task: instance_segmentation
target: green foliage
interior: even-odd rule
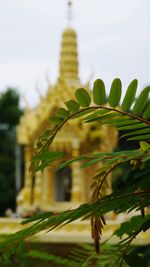
[[[144,112],[143,117],[145,119],[149,119],[150,117],[150,102],[148,102],[148,104]]]
[[[32,258],[45,261],[45,260],[50,262],[52,263],[59,264],[59,266],[72,267],[73,267],[77,266],[75,261],[74,261],[70,259],[66,259],[62,257],[57,256],[50,254],[49,254],[45,252],[41,252],[36,250],[33,250],[29,252],[28,255],[29,256]]]
[[[71,246],[70,250],[63,251],[60,244],[59,246],[61,250],[61,254],[62,255],[58,256],[56,250],[58,250],[57,245],[47,246],[32,243],[26,242],[20,242],[19,246],[15,248],[13,252],[5,254],[5,261],[0,261],[1,267],[12,267],[16,266],[20,267],[49,266],[55,266],[64,267],[62,266],[71,267],[75,267],[79,266],[86,267],[93,267],[91,266],[100,267],[118,267],[118,259],[121,255],[121,251],[117,250],[118,246],[110,244],[101,244],[101,257],[96,253],[92,245],[87,244],[73,245]],[[122,266],[127,267],[126,263]]]
[[[106,97],[105,86],[104,82],[100,79],[98,79],[94,82],[93,91],[93,100],[96,105],[100,105],[106,102]]]
[[[130,83],[130,84],[127,89],[126,94],[122,103],[122,107],[123,111],[128,111],[130,108],[135,98],[137,88],[138,82],[136,79],[134,80]]]
[[[78,102],[81,107],[88,107],[90,105],[91,99],[88,93],[84,88],[79,88],[81,89],[77,89],[75,93],[76,98]]]
[[[70,114],[71,113],[67,110],[63,108],[59,108],[56,113],[56,118],[60,119],[64,119],[68,117]]]
[[[137,235],[144,231],[147,231],[150,225],[150,217],[145,215],[145,210],[150,204],[150,193],[149,186],[150,172],[149,168],[150,158],[150,123],[147,118],[149,118],[149,97],[150,87],[146,87],[141,93],[139,97],[136,99],[137,80],[133,80],[128,87],[124,99],[120,102],[122,85],[119,78],[113,80],[107,103],[105,103],[106,99],[105,84],[100,80],[95,81],[93,89],[93,97],[91,98],[88,92],[82,88],[76,90],[75,95],[77,102],[73,100],[66,102],[67,109],[58,109],[55,117],[51,120],[54,126],[41,135],[38,141],[36,149],[36,153],[31,166],[33,172],[40,170],[52,164],[57,170],[71,164],[77,160],[80,164],[80,168],[87,168],[101,162],[103,163],[102,167],[96,170],[91,187],[93,191],[92,197],[90,203],[83,204],[77,208],[57,214],[53,213],[44,213],[28,219],[23,222],[25,223],[34,222],[31,226],[11,236],[4,242],[0,244],[0,250],[4,252],[9,243],[15,245],[21,240],[45,229],[45,231],[53,229],[74,221],[78,219],[85,220],[91,217],[92,235],[94,242],[96,251],[99,252],[99,243],[103,228],[107,222],[105,222],[104,215],[112,211],[118,213],[135,211],[139,211],[141,215],[134,217],[128,222],[124,222],[114,234],[120,237],[127,236],[118,245],[116,251],[117,259],[113,266],[121,267],[127,264],[132,267],[138,258],[141,265],[148,266],[143,256],[130,251],[130,245]],[[105,153],[101,152],[97,153],[88,153],[75,158],[71,158],[66,155],[51,150],[51,144],[58,133],[67,121],[73,119],[79,119],[83,122],[95,125],[99,128],[103,125],[107,125],[111,127],[116,127],[120,133],[120,137],[125,141],[132,140],[137,140],[138,148],[136,149]],[[109,174],[119,166],[128,165],[128,169],[124,171],[121,177],[116,181],[116,185],[113,192],[104,196],[102,190],[104,183],[108,180]],[[100,255],[99,266],[110,266],[110,257],[109,262]],[[78,262],[79,266],[88,266],[87,261],[85,265]]]
[[[142,231],[144,232],[148,230],[150,223],[150,215],[143,216],[139,215],[138,216],[134,216],[128,221],[123,222],[120,227],[120,228],[115,231],[114,234],[115,235],[116,235],[120,238],[121,238],[125,236],[127,237],[120,243],[128,244],[126,243],[130,242],[131,238],[134,238],[139,233]]]
[[[16,137],[15,128],[19,121],[20,115],[21,117],[22,112],[19,106],[19,96],[14,89],[7,89],[7,91],[1,94],[0,97],[0,186],[0,207],[1,205],[0,211],[0,215],[2,216],[8,207],[14,209],[15,203],[15,193],[16,195],[15,188],[15,153]]]
[[[60,264],[57,266],[76,267],[78,266],[83,267],[93,267],[91,266],[100,267],[115,267],[119,266],[117,264],[118,256],[120,256],[120,251],[116,252],[116,246],[103,244],[101,247],[101,259],[96,253],[93,247],[93,246],[85,244],[81,244],[79,245],[74,247],[70,252],[67,258],[57,256],[46,252],[42,252],[35,250],[31,250],[28,255],[32,258],[35,258],[43,261],[43,262],[47,261],[51,263]],[[124,266],[128,266],[126,265],[124,264]]]
[[[118,106],[120,101],[121,95],[122,84],[120,79],[117,78],[113,80],[111,87],[110,93],[109,95],[108,102],[111,107],[115,107]]]
[[[19,96],[15,90],[15,89],[8,88],[6,92],[2,93],[0,96],[0,123],[8,123],[9,127],[13,127],[18,124],[20,116],[22,113],[21,109],[19,107]]]
[[[75,101],[75,100],[71,100],[66,102],[65,103],[68,109],[71,113],[77,112],[79,110],[79,106],[78,102]]]
[[[142,257],[133,253],[131,253],[127,255],[126,254],[124,258],[127,264],[131,267],[138,267],[136,266],[141,267],[148,267],[148,263],[147,260],[146,260]]]
[[[149,86],[144,89],[143,90],[140,94],[133,108],[133,114],[140,115],[141,115],[146,106],[150,90],[150,86]]]
[[[5,258],[0,257],[0,266],[3,267],[15,267],[13,266],[22,267],[31,267],[30,262],[30,260],[28,256],[27,257],[28,250],[26,245],[25,242],[22,241],[18,244],[19,245],[13,248],[15,249],[9,250],[2,256]]]

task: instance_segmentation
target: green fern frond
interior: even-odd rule
[[[116,127],[120,132],[120,136],[123,138],[127,138],[127,140],[138,140],[140,141],[149,140],[150,136],[150,122],[146,119],[150,117],[149,110],[150,112],[149,98],[150,86],[144,88],[139,97],[136,100],[137,80],[133,80],[128,87],[122,103],[119,104],[121,96],[121,92],[122,84],[119,78],[113,80],[107,104],[106,99],[106,95],[105,86],[103,81],[99,79],[94,82],[93,89],[93,100],[88,93],[84,88],[80,88],[75,91],[76,100],[70,100],[66,102],[67,110],[63,108],[59,108],[56,112],[56,116],[50,119],[54,123],[54,127],[50,129],[48,134],[41,135],[37,144],[36,153],[41,154],[47,150],[48,150],[55,137],[60,130],[68,120],[76,118],[81,118],[84,122],[88,123],[92,123],[105,124]],[[35,161],[32,169],[40,170],[39,163],[37,160],[35,164]],[[53,160],[50,156],[50,162],[47,161],[44,165],[41,165],[41,169],[47,166]],[[134,102],[133,110],[130,108]],[[90,103],[95,102],[95,107]],[[123,132],[126,131],[126,134]]]
[[[107,102],[105,86],[103,81],[99,79],[95,81],[93,88],[93,93],[92,98],[84,88],[80,88],[75,91],[75,99],[77,100],[72,99],[66,102],[66,109],[62,108],[58,109],[54,117],[50,119],[51,129],[45,131],[39,138],[36,148],[36,154],[33,159],[31,168],[33,172],[43,169],[51,164],[58,169],[62,168],[77,161],[79,162],[81,168],[87,168],[103,161],[103,166],[97,170],[91,186],[93,190],[92,198],[90,203],[83,204],[77,208],[68,211],[64,211],[58,214],[52,213],[44,213],[28,219],[23,223],[33,223],[29,227],[15,234],[10,236],[4,242],[0,244],[0,251],[3,251],[16,245],[21,240],[31,236],[43,230],[50,231],[56,228],[61,227],[78,219],[85,220],[93,217],[93,234],[96,246],[98,245],[102,227],[104,223],[103,216],[110,211],[122,212],[141,211],[143,216],[144,210],[150,203],[149,179],[150,175],[149,167],[150,161],[150,150],[149,146],[150,138],[150,123],[148,119],[150,118],[150,104],[149,100],[150,86],[143,89],[138,98],[136,98],[137,80],[133,80],[128,87],[123,100],[121,101],[122,82],[119,78],[113,80]],[[106,153],[85,154],[75,158],[71,158],[60,152],[50,151],[51,145],[57,134],[66,123],[72,119],[78,119],[85,123],[100,125],[106,125],[116,127],[120,133],[120,137],[126,140],[137,140],[139,143],[139,149],[129,151],[125,151]],[[119,166],[124,163],[128,163],[129,169],[122,176],[121,185],[116,188],[113,193],[106,196],[102,196],[101,189],[104,182],[107,178],[110,172]],[[135,235],[130,234],[127,245],[120,263],[113,266],[121,267],[124,261],[129,262],[132,267],[130,255],[127,254],[127,250]],[[137,234],[149,228],[150,220],[143,222],[142,226],[134,233]],[[88,262],[86,263],[81,261],[82,266],[88,266]],[[84,258],[81,253],[80,260]],[[137,255],[133,258],[139,259]],[[97,247],[97,251],[100,249]]]

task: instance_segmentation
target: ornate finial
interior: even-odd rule
[[[72,19],[72,1],[70,0],[68,0],[68,5],[67,3],[68,7],[67,15],[68,25],[70,26]]]

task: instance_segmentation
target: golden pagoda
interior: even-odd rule
[[[17,131],[18,143],[24,146],[25,173],[24,176],[24,186],[19,194],[17,198],[17,211],[21,216],[25,216],[36,210],[43,210],[41,211],[52,210],[59,211],[73,207],[85,202],[89,201],[91,193],[90,188],[93,170],[88,169],[88,178],[87,175],[87,170],[83,170],[79,169],[79,163],[73,163],[71,168],[68,167],[60,171],[55,172],[51,167],[45,169],[43,173],[37,172],[33,178],[29,170],[29,168],[34,151],[35,144],[40,133],[45,129],[49,127],[48,119],[51,117],[57,108],[63,106],[66,101],[74,98],[74,91],[79,87],[85,87],[85,85],[82,85],[79,78],[78,63],[77,38],[76,32],[73,28],[69,27],[62,34],[61,50],[60,54],[59,71],[59,76],[55,85],[48,88],[46,96],[41,101],[38,106],[34,109],[27,110],[21,119]],[[52,150],[68,152],[67,153],[72,156],[77,156],[83,153],[92,151],[95,149],[99,151],[105,151],[109,152],[113,150],[116,144],[117,138],[117,134],[115,130],[103,126],[101,131],[95,132],[91,126],[82,123],[78,120],[72,120],[67,123],[56,138],[51,147]],[[69,0],[69,13],[71,3]],[[86,85],[87,90],[90,92]]]

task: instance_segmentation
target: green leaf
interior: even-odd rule
[[[132,217],[129,221],[122,222],[120,226],[114,233],[116,235],[120,238],[121,238],[125,235],[130,236],[134,235],[141,227],[141,230],[143,230],[143,225],[145,225],[145,222],[148,222],[150,218],[150,215],[145,215],[147,216],[143,217],[140,215]]]
[[[86,115],[91,113],[95,111],[95,108],[90,108],[89,106],[89,109],[84,109],[80,110],[77,114],[73,115],[73,117],[71,118],[75,119],[80,117],[84,117]]]
[[[150,103],[144,112],[143,116],[144,120],[145,118],[146,120],[150,118]]]
[[[142,141],[140,143],[140,147],[142,151],[146,151],[146,150],[150,149],[150,144],[146,142]]]
[[[148,127],[148,125],[144,123],[139,123],[131,125],[130,125],[119,127],[118,126],[118,130],[131,130],[144,128]]]
[[[106,102],[106,95],[104,82],[100,79],[98,79],[94,82],[93,91],[93,99],[95,104],[100,105]]]
[[[85,107],[89,107],[90,103],[91,103],[91,99],[87,91],[83,88],[80,88],[75,91],[75,96],[80,106]]]
[[[60,125],[58,124],[62,123],[63,119],[55,117],[50,117],[49,120],[49,122],[55,125]]]
[[[84,116],[84,120],[87,120],[95,118],[95,117],[103,115],[110,112],[110,111],[102,109],[100,110],[98,110],[89,115],[85,117]]]
[[[84,154],[83,156],[82,156],[68,160],[66,160],[58,165],[57,164],[56,170],[58,170],[70,165],[74,162],[79,162],[84,160],[85,158]]]
[[[110,111],[104,114],[105,115],[96,116],[94,119],[94,117],[91,119],[85,121],[88,122],[100,121],[98,122],[102,121],[102,123],[109,124],[110,123],[111,125],[111,120],[110,119],[115,117],[116,116],[117,118],[118,114],[117,113],[113,111]]]
[[[59,152],[55,151],[50,151],[46,152],[43,153],[39,154],[38,154],[33,157],[33,161],[39,160],[43,160],[56,159],[63,157],[65,154],[64,152],[57,151]]]
[[[120,79],[119,78],[115,78],[117,79],[114,79],[112,83],[109,97],[108,102],[111,107],[115,107],[118,106],[120,101],[121,95],[122,84]]]
[[[124,256],[124,259],[127,264],[131,267],[148,267],[148,264],[147,260],[142,257],[141,257],[138,255],[134,253],[130,253],[130,254]]]
[[[150,140],[150,134],[144,134],[146,135],[141,135],[130,138],[127,140]]]
[[[146,221],[142,224],[141,229],[142,231],[143,229],[143,233],[144,232],[150,229],[150,219]]]
[[[33,216],[23,220],[21,223],[22,225],[35,221],[39,221],[44,220],[48,218],[54,214],[51,212],[42,212],[44,213],[37,214]]]
[[[70,114],[71,113],[67,110],[63,108],[58,108],[60,109],[57,109],[56,113],[56,117],[62,119],[63,119],[67,118]]]
[[[145,134],[149,133],[150,135],[150,128],[143,128],[145,129],[136,130],[138,131],[133,131],[123,135],[122,138],[125,137],[135,135],[133,136],[137,135],[136,136],[141,134]],[[144,141],[143,143],[145,143]]]
[[[95,159],[89,160],[89,161],[81,165],[80,168],[86,168],[91,166],[101,161],[101,158],[97,158]]]
[[[140,94],[133,108],[133,114],[137,115],[141,115],[141,114],[144,109],[146,104],[147,104],[147,100],[149,95],[150,90],[150,86],[149,86],[144,89],[143,90]]]
[[[125,95],[122,105],[122,109],[125,111],[128,111],[130,108],[135,98],[136,91],[137,89],[138,82],[136,79],[132,81],[128,87],[128,88]]]
[[[134,119],[134,120],[129,118],[128,120],[124,119],[123,115],[121,119],[122,119],[122,121],[118,121],[116,117],[116,119],[112,119],[110,123],[111,123],[112,126],[120,127],[123,126],[133,125],[139,123],[139,121]]]
[[[75,101],[75,100],[71,100],[66,102],[65,103],[70,112],[74,113],[78,111],[79,110],[79,106],[78,102]]]
[[[34,172],[38,172],[39,171],[43,172],[44,169],[50,165],[50,163],[51,163],[55,160],[47,160],[43,162],[38,164],[35,168],[34,166]]]

